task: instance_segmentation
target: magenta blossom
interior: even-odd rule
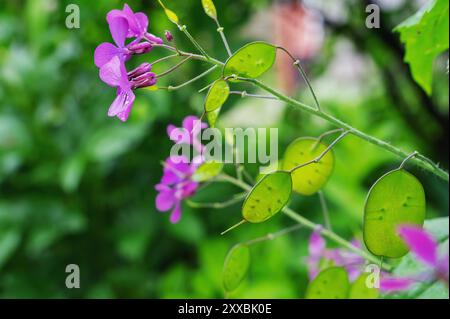
[[[198,187],[198,183],[193,181],[192,177],[199,165],[194,161],[190,164],[185,156],[170,156],[164,164],[163,176],[160,183],[155,186],[155,189],[159,192],[156,198],[156,207],[159,211],[164,212],[172,210],[170,218],[171,223],[177,223],[181,217],[181,201],[194,195]]]
[[[359,277],[362,271],[362,267],[365,263],[364,258],[354,253],[344,249],[327,249],[325,241],[321,235],[322,228],[317,228],[311,235],[309,242],[309,255],[306,261],[309,273],[310,280],[314,279],[320,271],[323,265],[329,265],[345,267],[349,275],[350,280],[352,281]],[[357,241],[353,239],[352,244],[356,247],[361,248],[361,244]]]
[[[150,72],[151,66],[150,67],[145,63],[131,72],[131,76],[128,75],[123,62],[118,56],[114,56],[110,61],[100,68],[100,79],[110,86],[117,88],[117,96],[111,105],[108,112],[108,116],[117,116],[120,120],[124,122],[127,120],[134,102],[135,96],[133,92],[133,89],[155,85],[156,81],[156,75]]]
[[[198,136],[202,130],[208,127],[206,123],[202,122],[195,116],[188,116],[184,118],[181,129],[171,124],[167,127],[167,131],[169,138],[177,144],[188,144],[192,145],[197,152],[201,153],[204,148]]]
[[[126,3],[122,10],[111,10],[107,15],[107,20],[110,25],[117,17],[126,19],[128,23],[128,27],[126,35],[127,38],[137,38],[138,41],[144,38],[153,43],[159,44],[163,43],[162,39],[151,34],[147,31],[149,23],[148,18],[144,13],[140,12],[134,13],[130,7]]]
[[[409,248],[411,252],[421,263],[429,268],[428,270],[413,277],[404,278],[398,277],[385,277],[380,279],[380,289],[385,292],[407,290],[415,283],[421,281],[431,281],[440,280],[448,286],[449,284],[449,255],[448,251],[443,256],[439,256],[438,248],[438,244],[432,236],[420,227],[409,225],[403,225],[398,228],[398,232]]]
[[[117,116],[120,120],[125,121],[127,120],[135,99],[135,96],[132,90],[131,82],[129,81],[125,66],[118,56],[115,56],[106,64],[100,69],[100,77],[102,81],[111,86],[117,88],[117,96],[111,105],[108,112],[108,116],[112,117]]]

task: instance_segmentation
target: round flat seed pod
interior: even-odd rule
[[[425,193],[422,185],[418,179],[408,172],[402,169],[398,169],[390,172],[383,176],[374,184],[369,192],[364,209],[364,224],[363,229],[364,241],[369,251],[374,255],[392,258],[398,258],[404,256],[409,250],[408,248],[397,232],[400,225],[405,224],[409,224],[422,226],[424,222],[426,211],[426,204]]]
[[[204,182],[212,179],[221,173],[221,172],[223,168],[224,164],[219,162],[214,161],[210,161],[202,164],[201,164],[192,176],[192,180],[198,182]]]
[[[250,251],[247,245],[242,244],[238,244],[231,249],[226,257],[222,274],[222,281],[225,291],[231,292],[237,289],[240,284],[247,274],[250,263]]]
[[[345,269],[341,267],[332,267],[326,269],[319,273],[315,279],[311,281],[307,289],[306,295],[306,299],[345,299],[347,298],[350,286],[348,275]]]
[[[223,76],[225,77],[233,75],[249,78],[257,78],[273,67],[276,57],[277,49],[274,45],[264,42],[253,42],[243,47],[227,60],[223,69]]]
[[[229,97],[230,89],[228,83],[224,80],[220,79],[213,83],[213,84],[209,90],[205,102],[205,112],[212,112],[222,107],[228,98]]]
[[[366,283],[366,281],[369,275],[368,273],[364,273],[354,281],[351,286],[349,292],[349,299],[378,299],[379,295],[379,289],[375,288],[376,287],[370,288]]]
[[[244,219],[252,223],[260,223],[270,218],[281,210],[287,203],[292,192],[292,180],[289,172],[278,171],[264,176],[252,189],[245,200],[243,205],[242,212]]]
[[[329,179],[334,169],[334,156],[331,149],[318,163],[314,163],[295,170],[292,174],[293,186],[293,190],[300,194],[308,196],[317,193],[326,183]],[[328,146],[314,138],[299,138],[290,144],[286,150],[283,160],[283,170],[290,170],[295,167],[317,158]]]

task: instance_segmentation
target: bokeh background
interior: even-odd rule
[[[93,60],[94,49],[100,42],[111,41],[104,15],[110,10],[123,7],[123,1],[2,0],[0,4],[0,298],[117,298],[222,297],[221,272],[225,255],[232,245],[292,225],[291,221],[280,215],[261,225],[246,225],[222,238],[219,233],[240,219],[240,205],[221,210],[193,209],[184,204],[182,221],[175,225],[169,224],[168,215],[156,212],[154,186],[161,177],[161,163],[168,155],[171,143],[165,134],[168,123],[179,124],[187,114],[201,114],[204,96],[196,91],[218,77],[216,73],[176,93],[139,91],[130,120],[124,124],[105,115],[115,93],[100,81]],[[251,40],[262,39],[285,45],[303,60],[324,109],[358,128],[410,151],[418,150],[448,168],[448,94],[447,53],[435,62],[433,96],[429,98],[412,79],[408,66],[403,61],[403,48],[393,28],[416,11],[423,1],[395,0],[376,1],[382,8],[380,29],[367,29],[365,7],[372,1],[350,0],[271,1],[267,0],[215,0],[218,13],[234,50]],[[337,161],[333,177],[324,190],[329,205],[334,229],[348,239],[361,236],[362,209],[366,194],[374,181],[386,171],[399,165],[399,158],[350,136],[335,149]],[[302,298],[307,284],[305,261],[309,232],[302,231],[252,247],[252,263],[248,279],[231,297],[274,298]],[[317,136],[332,127],[318,119],[271,101],[232,98],[226,103],[221,120],[223,126],[257,127],[279,127],[280,153],[298,136]],[[203,12],[199,1],[166,1],[210,53],[223,60],[227,57],[213,22]],[[425,172],[411,168],[424,184],[428,201],[427,218],[448,216],[448,185]],[[310,95],[288,62],[281,57],[273,71],[262,80],[309,103]],[[166,18],[156,2],[129,0],[130,7],[150,15],[150,31],[161,36],[166,29],[172,30],[179,48],[195,50]],[[227,200],[239,190],[221,183],[202,189],[194,200],[211,202]],[[292,200],[292,207],[314,221],[323,221],[318,198],[297,196]],[[193,62],[163,80],[163,84],[175,85],[191,78],[207,68],[202,62]],[[65,267],[73,262],[81,268],[81,289],[65,288]],[[66,6],[71,3],[78,4],[81,12],[81,29],[65,28]],[[150,54],[132,62],[153,61],[167,53],[156,49]],[[157,66],[161,72],[171,65]],[[255,174],[258,167],[247,167]]]

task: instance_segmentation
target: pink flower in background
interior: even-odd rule
[[[156,199],[156,207],[158,211],[165,212],[171,210],[170,222],[177,223],[181,217],[181,201],[194,195],[197,189],[199,184],[192,180],[192,176],[200,164],[193,161],[193,163],[189,163],[188,158],[181,156],[172,156],[164,162],[163,176],[160,183],[155,186],[155,188],[158,192]]]
[[[188,144],[192,145],[197,152],[201,153],[204,147],[198,137],[202,129],[204,129],[208,127],[206,123],[200,121],[200,119],[195,116],[190,115],[184,118],[181,129],[171,124],[167,127],[167,131],[169,138],[177,144]]]
[[[416,259],[429,268],[427,271],[416,276],[408,278],[404,278],[388,276],[380,279],[380,289],[385,292],[407,290],[415,283],[421,281],[430,281],[440,280],[448,286],[449,282],[449,255],[448,251],[443,256],[439,256],[438,248],[438,244],[432,236],[420,227],[409,225],[403,225],[398,228],[398,232],[409,248],[411,252],[416,258]]]
[[[352,252],[345,249],[327,249],[325,240],[323,238],[320,234],[323,229],[319,228],[312,233],[309,242],[309,255],[306,262],[307,264],[310,280],[314,279],[321,270],[321,264],[326,263],[333,264],[331,265],[345,267],[349,275],[350,280],[352,281],[359,277],[362,271],[362,267],[365,263],[364,258]],[[356,247],[361,248],[361,244],[357,241],[353,239],[352,244]]]

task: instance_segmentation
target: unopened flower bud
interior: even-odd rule
[[[173,37],[172,33],[170,31],[166,30],[165,33],[165,37],[168,42],[172,42],[174,38]]]
[[[142,42],[130,46],[128,49],[134,54],[144,54],[152,50],[153,47],[151,43],[147,42]]]
[[[157,81],[156,74],[151,72],[147,72],[137,77],[133,78],[131,82],[133,89],[135,89],[147,87],[155,85]]]
[[[128,78],[131,79],[135,78],[148,72],[151,71],[152,67],[153,66],[149,63],[143,63],[133,70],[129,72],[128,73]]]

